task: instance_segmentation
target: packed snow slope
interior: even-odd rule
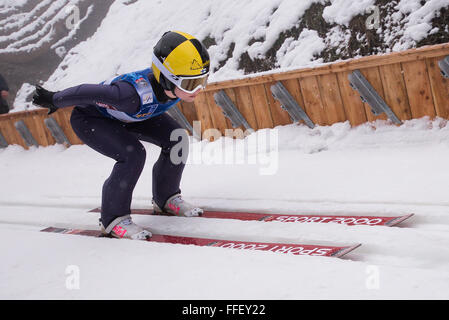
[[[152,243],[127,240],[99,239],[79,236],[39,233],[46,226],[96,228],[99,214],[86,212],[100,204],[102,184],[112,169],[113,161],[84,146],[35,148],[27,151],[15,145],[0,151],[0,243],[2,258],[0,266],[0,298],[77,299],[81,298],[217,299],[449,299],[449,210],[448,189],[449,127],[444,120],[410,120],[400,127],[381,122],[350,128],[348,122],[312,129],[302,126],[290,125],[257,132],[243,140],[220,139],[214,142],[193,141],[181,188],[185,199],[208,209],[286,213],[361,214],[398,215],[412,212],[416,215],[399,227],[348,226],[335,224],[268,223],[196,218],[135,216],[135,221],[158,233],[238,240],[258,240],[272,242],[362,244],[360,248],[341,259],[321,257],[295,256],[266,252]],[[146,143],[147,163],[133,195],[133,208],[149,208],[151,201],[151,169],[161,150]],[[75,274],[79,281],[72,285]]]

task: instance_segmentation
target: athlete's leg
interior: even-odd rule
[[[134,133],[138,139],[149,142],[161,147],[161,152],[159,157],[153,167],[153,178],[152,182],[153,194],[153,200],[162,208],[168,198],[177,193],[180,193],[180,183],[187,158],[189,150],[189,145],[187,132],[170,116],[166,113],[141,122],[132,123],[126,125],[129,131]],[[174,133],[174,141],[170,140],[172,133]]]
[[[88,146],[108,157],[117,160],[110,175],[103,185],[101,208],[102,206],[101,219],[103,224],[106,228],[112,221],[118,217],[130,214],[130,210],[133,191],[144,166],[146,155],[145,149],[135,136],[127,130],[124,123],[104,117],[93,107],[82,108],[76,107],[72,113],[71,120],[72,128],[80,139]]]

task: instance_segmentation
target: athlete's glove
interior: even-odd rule
[[[47,90],[38,85],[36,87],[36,92],[33,97],[33,104],[37,105],[41,107],[49,109],[48,110],[48,115],[52,114],[53,113],[59,109],[53,104],[53,97],[55,93]]]

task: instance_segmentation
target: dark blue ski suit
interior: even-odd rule
[[[170,136],[173,130],[181,128],[179,124],[165,112],[177,103],[180,99],[170,99],[153,76],[151,69],[146,69],[141,71],[125,74],[97,85],[85,84],[57,92],[53,98],[54,105],[59,108],[76,105],[71,116],[71,125],[78,137],[87,145],[106,156],[112,158],[116,161],[111,174],[105,182],[102,189],[101,220],[105,228],[116,218],[130,213],[132,194],[144,166],[146,157],[146,152],[139,140],[146,141],[161,147],[161,153],[153,167],[152,176],[153,199],[159,207],[163,207],[167,199],[173,195],[180,192],[180,183],[185,162],[174,164],[170,158],[171,148],[182,141],[186,144],[179,148],[179,156],[186,159],[188,151],[187,139],[180,139],[176,141],[171,141]]]

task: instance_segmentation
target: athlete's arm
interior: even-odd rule
[[[110,85],[84,84],[66,89],[55,93],[53,97],[53,102],[56,107],[61,108],[71,106],[85,107],[90,105],[94,105],[99,107],[108,108],[128,113],[135,113],[139,110],[140,104],[140,98],[133,86],[125,81],[119,81]]]

